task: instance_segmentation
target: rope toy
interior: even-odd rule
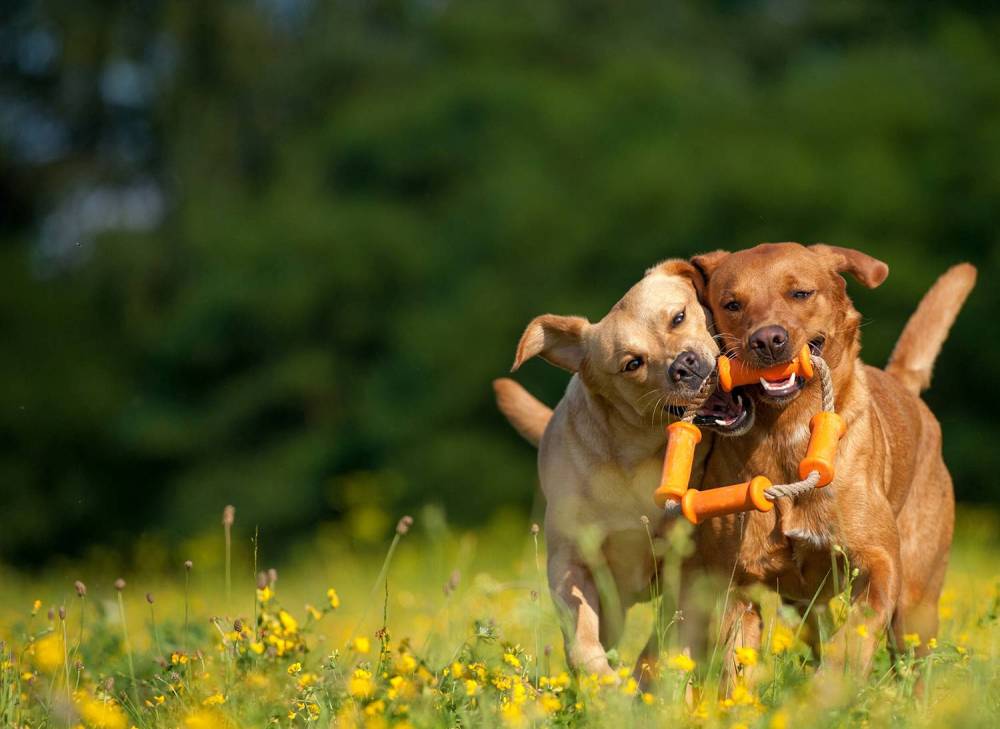
[[[844,421],[835,411],[833,385],[829,368],[822,358],[810,355],[808,346],[804,346],[798,357],[788,363],[761,370],[753,369],[741,362],[722,356],[718,360],[717,375],[707,378],[695,400],[687,407],[681,419],[667,426],[668,441],[660,485],[653,494],[655,503],[670,514],[682,513],[694,525],[707,518],[755,510],[766,512],[772,510],[776,499],[786,497],[796,497],[810,490],[828,485],[835,476],[835,456],[839,442],[846,432]],[[761,474],[746,482],[706,490],[690,489],[689,484],[695,448],[701,439],[701,431],[693,422],[697,411],[717,386],[728,392],[738,386],[757,382],[761,379],[782,380],[794,375],[809,379],[818,373],[820,377],[822,408],[810,421],[811,435],[806,455],[799,463],[799,481],[787,484],[774,484]]]

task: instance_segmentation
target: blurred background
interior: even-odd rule
[[[504,2],[255,0],[245,2],[9,0],[0,11],[0,338],[0,562],[25,567],[145,540],[168,545],[217,527],[222,504],[235,503],[242,525],[257,525],[273,551],[323,529],[348,533],[358,544],[385,539],[400,513],[434,503],[455,524],[479,525],[501,514],[526,516],[536,496],[535,456],[494,410],[490,380],[507,372],[520,331],[532,316],[547,311],[598,318],[657,259],[777,240],[821,241],[863,249],[889,262],[891,277],[875,292],[848,287],[864,316],[865,359],[883,364],[903,323],[935,276],[960,259],[980,266],[980,281],[947,343],[926,398],[944,426],[945,454],[963,503],[995,504],[1000,498],[996,323],[1000,175],[1000,14],[972,3],[918,4],[904,2],[508,0]],[[567,382],[566,374],[534,361],[517,377],[552,404]]]

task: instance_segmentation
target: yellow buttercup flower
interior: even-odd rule
[[[860,624],[855,628],[855,632],[862,638],[867,638],[869,634],[868,626],[864,624]]]
[[[301,672],[302,666],[300,662],[296,662],[287,667],[287,673],[292,676],[296,675]]]
[[[78,703],[78,710],[81,718],[89,726],[101,729],[127,729],[127,719],[123,710],[113,700],[100,700],[83,694]]]
[[[295,634],[298,630],[298,623],[286,610],[280,610],[278,616],[282,627],[286,634]]]
[[[216,693],[209,696],[201,703],[205,706],[217,706],[225,703],[225,697],[220,693]]]
[[[907,633],[903,636],[905,645],[909,648],[915,648],[921,646],[921,640],[919,634],[915,633]]]
[[[788,650],[794,645],[795,639],[794,633],[786,626],[779,623],[775,627],[772,635],[770,649],[773,655],[778,655]]]
[[[539,703],[544,713],[551,714],[558,712],[562,706],[561,702],[557,696],[549,693],[544,693],[540,696]]]
[[[696,665],[695,661],[688,656],[687,655],[678,653],[670,657],[667,662],[668,666],[683,673],[689,673],[695,669]]]
[[[32,608],[31,615],[34,616],[37,614],[42,605],[42,601],[39,599],[35,599],[33,603]]]
[[[469,679],[464,681],[465,691],[466,695],[470,697],[477,695],[479,691],[479,684],[473,680]]]
[[[757,664],[758,658],[757,651],[751,647],[743,647],[735,649],[735,657],[738,664],[749,667]]]
[[[522,665],[520,661],[517,656],[510,652],[505,652],[503,658],[504,662],[516,669],[520,669]]]
[[[45,672],[51,673],[56,670],[63,667],[64,661],[64,654],[62,637],[51,633],[34,643],[33,647],[34,663]]]
[[[357,653],[366,654],[370,652],[371,648],[370,640],[364,636],[359,636],[354,639],[352,644],[353,648]]]
[[[327,591],[327,596],[329,604],[332,609],[336,609],[340,607],[341,602],[338,594],[335,589],[331,587]]]
[[[187,729],[224,729],[227,725],[224,717],[214,710],[210,709],[200,709],[192,712],[185,716],[184,720],[184,727]]]
[[[363,669],[356,669],[352,675],[348,682],[348,692],[356,698],[362,698],[370,696],[375,692],[375,686],[371,672]]]

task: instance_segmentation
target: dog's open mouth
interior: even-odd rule
[[[736,431],[742,428],[751,416],[752,412],[752,406],[748,399],[738,392],[726,392],[717,387],[714,392],[703,404],[698,410],[694,421],[695,425],[706,426],[724,432]]]
[[[788,402],[796,396],[806,385],[805,379],[793,373],[783,380],[770,380],[760,377],[758,393],[765,399],[780,404]],[[808,342],[810,353],[819,356],[822,352],[826,337],[818,336]]]

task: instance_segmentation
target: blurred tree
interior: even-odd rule
[[[890,2],[618,2],[314,3],[309,0],[197,3],[164,0],[128,5],[52,0],[14,3],[0,19],[0,318],[6,353],[0,364],[0,496],[9,517],[0,536],[0,556],[20,561],[153,529],[181,535],[212,521],[228,501],[276,540],[356,506],[360,495],[388,510],[441,501],[453,519],[480,520],[502,505],[528,505],[535,488],[534,457],[494,411],[489,381],[506,370],[522,326],[542,310],[600,317],[647,266],[660,258],[772,240],[820,240],[862,248],[889,261],[893,274],[880,290],[856,293],[869,362],[881,363],[921,294],[949,263],[968,258],[981,267],[982,281],[951,335],[927,399],[944,424],[946,456],[963,500],[997,501],[1000,454],[980,446],[997,437],[998,383],[968,373],[989,372],[998,347],[982,332],[998,298],[989,284],[1000,268],[995,226],[1000,186],[1000,61],[997,12]],[[555,403],[567,378],[540,363],[524,370],[526,385]]]

